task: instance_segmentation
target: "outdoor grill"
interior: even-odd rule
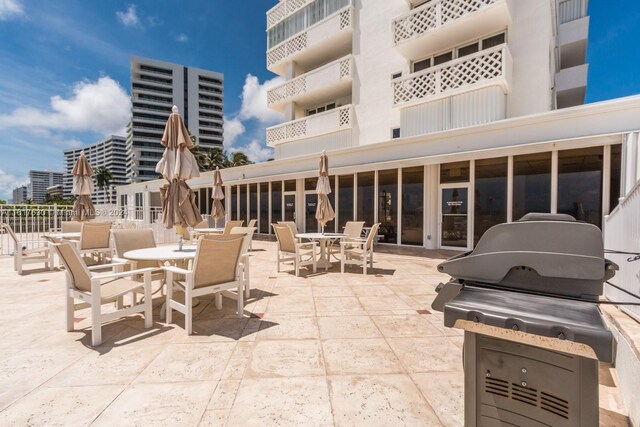
[[[465,426],[599,426],[598,376],[598,361],[612,362],[614,340],[600,314],[597,302],[603,291],[603,282],[614,276],[617,266],[604,258],[602,234],[597,226],[576,221],[569,215],[528,214],[519,221],[494,226],[484,234],[473,251],[456,256],[440,264],[437,269],[452,276],[450,282],[437,286],[438,294],[432,305],[432,309],[444,312],[444,326],[464,329]]]

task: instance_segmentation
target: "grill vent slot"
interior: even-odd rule
[[[538,406],[537,390],[528,388],[522,387],[512,382],[512,398],[514,399],[533,406]]]
[[[541,409],[545,410],[567,419],[569,418],[569,405],[567,401],[550,394],[541,391]]]
[[[509,398],[509,382],[498,379],[490,378],[485,378],[485,392],[495,394],[505,397]]]
[[[525,404],[533,406],[556,415],[565,419],[569,419],[569,402],[552,394],[537,390],[532,388],[524,387],[514,383],[510,383],[504,380],[489,377],[485,377],[485,392],[503,397],[508,399],[512,399]]]

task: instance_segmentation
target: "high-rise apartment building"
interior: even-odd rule
[[[12,202],[15,204],[23,203],[27,201],[28,199],[28,191],[27,186],[18,186],[20,187],[16,187],[13,191],[13,195]]]
[[[56,185],[63,185],[63,174],[60,172],[30,170],[28,175],[29,177],[29,182],[27,186],[27,199],[37,203],[41,203],[45,201],[47,193],[47,188]]]
[[[615,207],[626,183],[621,182],[623,153],[637,152],[640,109],[640,95],[584,105],[587,69],[585,62],[589,23],[586,0],[280,0],[267,14],[267,69],[285,78],[282,84],[267,91],[268,106],[284,114],[285,122],[267,129],[266,141],[275,151],[275,161],[223,170],[227,219],[257,220],[258,233],[271,234],[270,223],[282,220],[295,221],[299,230],[314,232],[320,230],[316,219],[318,162],[321,151],[326,150],[330,163],[331,201],[337,216],[324,230],[342,231],[347,221],[364,221],[367,227],[380,222],[379,243],[459,250],[471,249],[487,229],[498,223],[516,221],[529,212],[565,213],[599,226]],[[189,181],[205,214],[210,203],[211,174]],[[162,180],[119,188],[130,199],[159,191]]]
[[[131,73],[132,119],[127,128],[127,177],[129,182],[147,181],[158,178],[155,167],[163,152],[163,148],[160,144],[166,122],[173,105],[177,106],[190,132],[197,137],[198,145],[205,147],[223,147],[223,74],[147,58],[132,56],[131,61]]]
[[[335,149],[375,143],[397,138],[418,136],[583,104],[588,67],[585,63],[589,23],[586,0],[540,0],[523,2],[510,0],[392,0],[372,3],[359,0],[327,0],[305,1],[282,0],[267,13],[268,48],[267,53],[267,68],[285,78],[286,82],[268,92],[268,106],[285,114],[286,122],[267,131],[267,141],[276,151],[276,158],[296,156],[314,149]]]
[[[64,184],[64,197],[72,197],[73,180],[72,171],[76,161],[83,151],[95,174],[100,167],[105,167],[111,172],[112,178],[108,188],[100,188],[96,186],[92,198],[93,204],[106,204],[115,203],[115,191],[113,191],[113,187],[127,183],[126,170],[127,162],[126,139],[121,136],[112,135],[94,144],[87,146],[64,151],[65,161]]]

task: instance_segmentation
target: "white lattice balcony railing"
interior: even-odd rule
[[[267,68],[272,71],[278,71],[273,67],[277,64],[292,60],[299,54],[317,45],[331,45],[332,38],[346,30],[353,30],[353,6],[349,5],[303,31],[275,46],[267,51]]]
[[[335,61],[313,70],[272,89],[267,94],[269,108],[275,108],[282,105],[287,102],[295,102],[306,97],[312,96],[319,93],[327,93],[331,90],[352,80],[353,74],[353,55],[348,55]]]
[[[501,85],[506,93],[509,89],[512,62],[510,53],[506,45],[501,45],[490,49],[484,50],[472,55],[466,56],[426,70],[412,74],[404,78],[397,79],[392,81],[394,106],[405,106],[412,105],[492,85]]]
[[[433,0],[412,10],[408,13],[397,18],[393,22],[393,30],[394,44],[396,45],[420,36],[430,31],[438,28],[460,18],[478,11],[493,4],[505,0]]]
[[[309,116],[296,120],[284,123],[280,125],[267,128],[267,144],[272,147],[282,143],[321,135],[353,128],[353,105],[347,105],[322,113]]]

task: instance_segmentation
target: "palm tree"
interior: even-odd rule
[[[104,166],[99,166],[96,170],[94,175],[96,180],[96,184],[98,188],[104,190],[109,187],[110,184],[113,179],[112,172],[108,168]]]
[[[215,169],[215,167],[212,169],[212,160],[210,156],[210,153],[208,149],[200,146],[195,146],[191,151],[195,158],[200,171],[204,172],[208,171]]]
[[[231,167],[247,165],[254,163],[252,162],[251,162],[245,153],[238,151],[232,153],[230,161],[230,165]]]

